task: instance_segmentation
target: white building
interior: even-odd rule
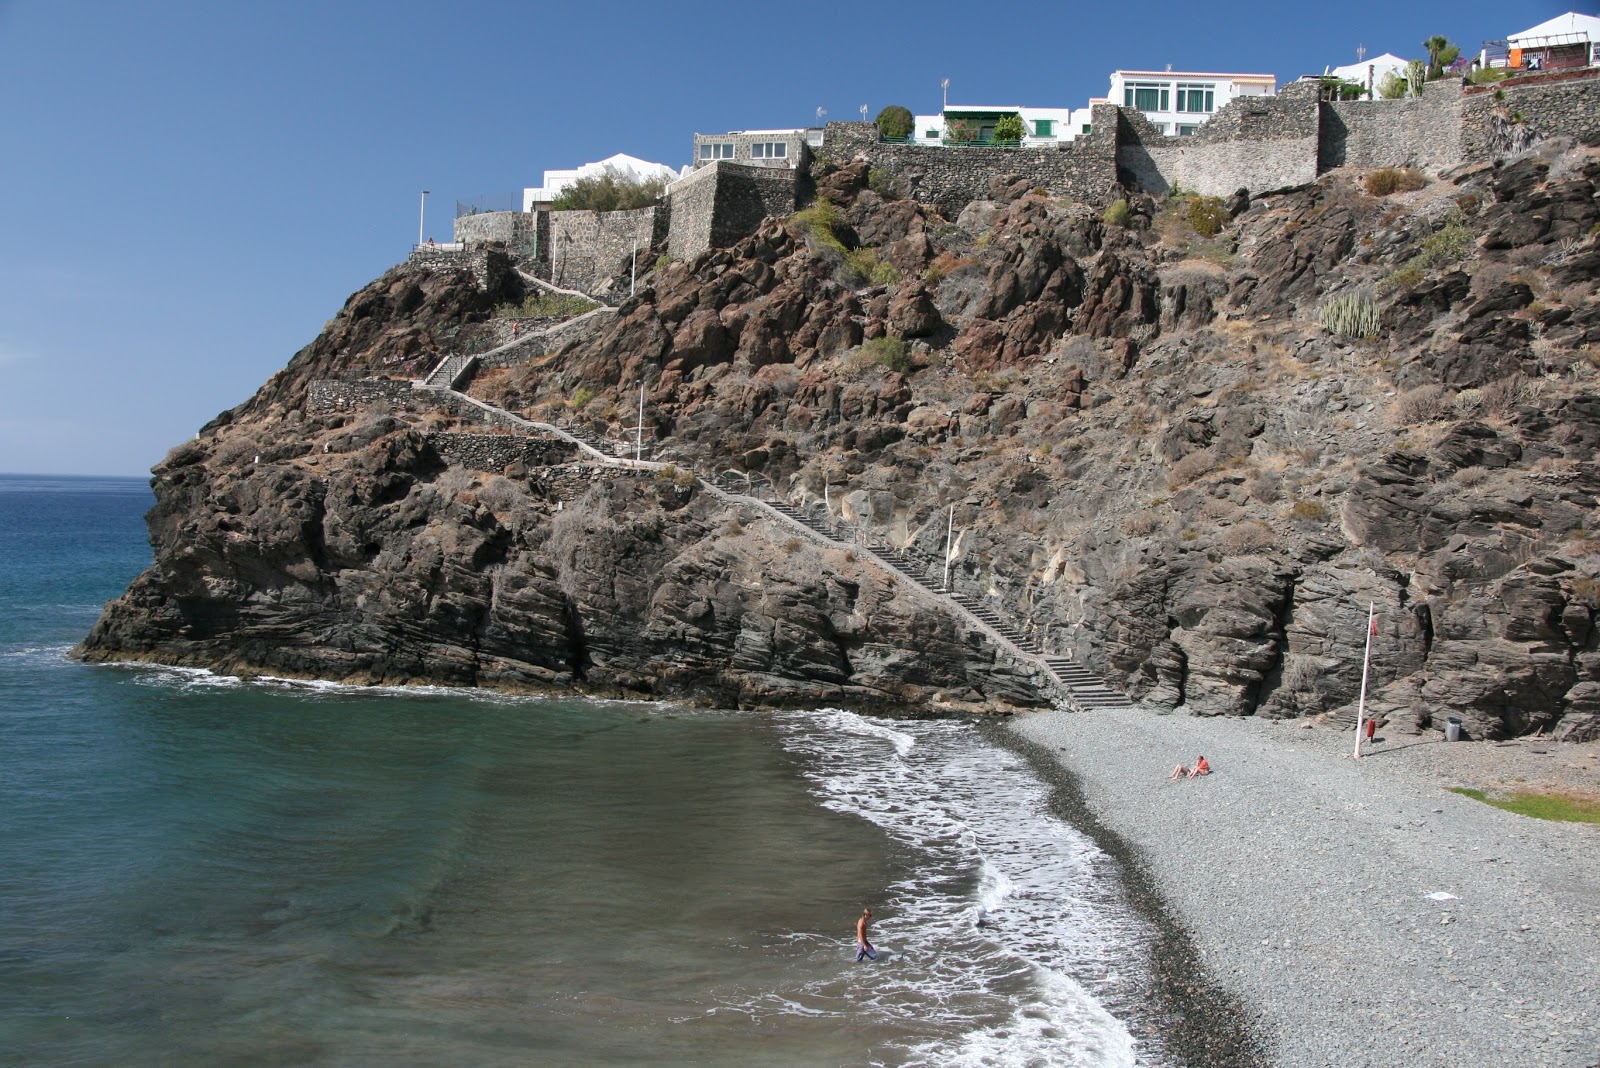
[[[909,142],[920,145],[963,144],[993,144],[995,123],[1003,117],[1015,115],[1022,119],[1024,131],[1021,147],[1043,147],[1072,140],[1090,132],[1090,108],[1034,108],[1019,106],[958,106],[947,106],[942,113],[915,116],[915,126]]]
[[[568,170],[545,170],[544,175],[544,186],[525,188],[523,192],[523,212],[532,211],[549,205],[569,185],[581,178],[599,176],[609,171],[620,177],[636,182],[659,180],[670,182],[678,176],[678,172],[666,165],[642,160],[625,154],[617,154],[607,159]]]
[[[1570,11],[1506,38],[1508,65],[1532,70],[1577,67],[1600,64],[1600,18]]]
[[[1358,84],[1368,91],[1370,97],[1376,98],[1378,86],[1387,74],[1393,74],[1398,78],[1404,78],[1408,61],[1391,53],[1386,53],[1359,63],[1329,68],[1325,74],[1341,80]]]
[[[1190,136],[1220,108],[1239,97],[1276,95],[1277,78],[1270,74],[1211,73],[1201,72],[1116,70],[1111,76],[1108,98],[1112,104],[1139,110],[1163,135]]]

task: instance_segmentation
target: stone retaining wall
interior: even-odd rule
[[[547,234],[541,232],[541,221],[537,212],[495,211],[457,217],[454,221],[454,239],[471,247],[487,243],[500,245],[520,264],[532,264],[540,258],[540,251],[547,242]]]
[[[443,412],[465,422],[494,425],[495,420],[481,409],[446,391],[414,389],[411,381],[380,378],[319,379],[309,382],[305,409],[308,414],[350,413],[372,406],[380,406],[389,410],[416,413]]]
[[[1104,204],[1116,180],[1117,108],[1099,104],[1093,109],[1091,134],[1048,148],[945,147],[880,143],[875,123],[831,122],[826,125],[824,154],[840,165],[861,157],[894,176],[910,198],[932,207],[948,218],[953,218],[969,203],[986,197],[991,179],[1018,175],[1053,195]]]
[[[669,186],[670,223],[667,250],[676,259],[689,259],[708,249],[725,247],[754,232],[766,216],[785,217],[795,211],[801,174],[795,170],[759,167],[718,161],[698,169]]]
[[[478,247],[461,250],[450,250],[427,246],[420,246],[412,252],[406,263],[407,269],[425,271],[468,271],[472,273],[480,289],[489,292],[498,291],[513,265],[509,253],[499,249]]]
[[[1472,87],[1464,92],[1461,141],[1463,158],[1472,161],[1489,161],[1496,158],[1493,136],[1496,111],[1506,115],[1520,115],[1540,137],[1566,134],[1582,139],[1600,134],[1600,73],[1591,68],[1579,71],[1554,71],[1535,77],[1521,78],[1496,86]],[[1497,99],[1497,88],[1505,99]]]
[[[1104,205],[1118,181],[1160,195],[1175,187],[1223,197],[1242,187],[1257,193],[1306,184],[1331,168],[1348,165],[1366,168],[1413,165],[1436,171],[1469,161],[1485,161],[1495,158],[1494,130],[1509,115],[1518,114],[1541,136],[1570,135],[1582,138],[1600,131],[1600,71],[1586,69],[1519,78],[1502,85],[1504,100],[1497,100],[1494,86],[1466,88],[1449,79],[1428,84],[1418,99],[1320,102],[1316,82],[1293,83],[1274,97],[1237,97],[1189,137],[1162,136],[1139,111],[1107,105],[1094,106],[1091,134],[1051,149],[1009,149],[881,144],[874,123],[828,122],[821,155],[841,164],[861,157],[895,175],[913,198],[953,218],[968,202],[985,197],[991,178],[1017,175],[1055,194]]]
[[[1320,172],[1346,165],[1364,168],[1411,166],[1436,171],[1457,165],[1462,161],[1462,91],[1458,82],[1443,80],[1426,84],[1421,98],[1361,100],[1326,103],[1322,106],[1318,162]]]
[[[307,387],[306,411],[316,414],[356,410],[373,405],[381,405],[411,409],[415,393],[410,379],[363,378],[351,380],[325,379],[312,380]]]
[[[576,445],[558,438],[531,437],[520,434],[487,434],[452,432],[432,432],[426,436],[429,445],[450,464],[482,471],[500,471],[517,462],[531,467],[543,467],[570,462],[577,451]]]
[[[1295,83],[1274,97],[1239,97],[1229,102],[1191,136],[1163,136],[1139,111],[1117,108],[1117,163],[1123,180],[1151,193],[1164,194],[1176,187],[1205,195],[1226,196],[1242,187],[1256,193],[1307,184],[1317,177],[1319,112],[1315,83]]]
[[[631,253],[636,245],[644,269],[648,269],[650,249],[665,241],[668,228],[668,210],[662,206],[614,212],[570,211],[551,212],[549,242],[544,258],[549,268],[548,280],[559,286],[590,292],[607,279],[628,271]]]

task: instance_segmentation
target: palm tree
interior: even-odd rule
[[[1447,37],[1440,35],[1435,35],[1422,42],[1428,53],[1427,80],[1434,80],[1443,76],[1444,68],[1455,61],[1460,56],[1460,49],[1451,43]]]

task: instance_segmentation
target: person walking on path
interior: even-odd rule
[[[858,949],[855,959],[857,963],[864,959],[877,960],[877,953],[869,939],[868,929],[872,916],[871,908],[864,908],[856,924],[856,938]]]

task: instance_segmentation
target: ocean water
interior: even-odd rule
[[[502,697],[450,689],[378,690],[220,677],[201,671],[74,663],[66,653],[149,558],[141,518],[151,499],[141,480],[0,477],[0,1063],[54,1065],[1121,1065],[1169,1063],[1146,1006],[1153,932],[1125,902],[1111,859],[1050,811],[1048,789],[1024,759],[969,722],[881,720],[830,709],[763,715],[692,711],[666,704]],[[875,909],[879,962],[854,964],[852,926],[863,905]]]

